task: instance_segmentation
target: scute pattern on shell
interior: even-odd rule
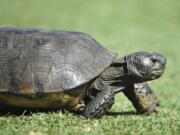
[[[83,33],[52,30],[34,29],[5,28],[0,28],[0,92],[25,93],[45,93],[62,91],[72,89],[77,87],[89,81],[97,76],[107,67],[111,64],[115,57],[115,54],[107,50],[103,47],[89,35]]]

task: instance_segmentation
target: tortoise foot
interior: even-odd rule
[[[96,97],[87,104],[84,110],[83,115],[86,118],[91,119],[95,119],[99,118],[107,113],[110,108],[111,108],[114,103],[114,93],[110,88],[110,87],[107,88],[99,92]]]

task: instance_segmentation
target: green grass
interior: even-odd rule
[[[135,51],[156,51],[165,55],[168,61],[165,73],[162,78],[149,83],[157,96],[161,104],[159,109],[159,113],[148,116],[133,115],[132,113],[122,113],[125,112],[131,112],[135,111],[130,102],[121,94],[116,95],[116,102],[110,112],[117,112],[112,115],[107,115],[98,120],[87,120],[81,116],[66,112],[66,113],[57,112],[41,113],[36,113],[26,116],[0,116],[0,135],[49,135],[84,135],[88,134],[111,135],[126,135],[130,134],[139,135],[141,134],[146,135],[180,135],[180,103],[179,99],[180,95],[180,39],[180,0],[110,0],[85,0],[51,0],[0,0],[0,27],[10,26],[15,27],[41,28],[71,30],[85,32],[91,35],[103,45],[110,50],[118,53],[119,57]]]

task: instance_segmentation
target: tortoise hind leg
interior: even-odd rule
[[[159,106],[159,104],[156,97],[151,89],[148,85],[147,83],[138,83],[134,84],[134,86],[130,87],[122,92],[128,97],[128,98],[132,103],[138,113],[143,114],[149,114],[155,112],[157,112],[156,109],[157,106]]]
[[[94,99],[89,102],[85,107],[84,109],[83,116],[87,118],[92,119],[98,118],[105,114],[106,114],[107,111],[111,108],[114,103],[114,95],[115,95],[113,91],[111,90],[110,86],[106,85],[105,85],[103,90],[102,90],[96,95]]]

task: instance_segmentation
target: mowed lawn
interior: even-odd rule
[[[154,135],[180,135],[180,49],[180,0],[114,0],[70,0],[16,0],[0,0],[0,27],[17,27],[36,28],[59,29],[84,32],[91,35],[104,46],[111,51],[118,53],[118,57],[123,56],[135,51],[152,51],[159,52],[167,57],[167,66],[163,77],[149,83],[160,101],[159,113],[148,116],[143,116],[134,114],[135,111],[131,104],[122,93],[118,94],[116,97],[116,101],[109,114],[97,120],[87,120],[79,115],[74,115],[73,113],[49,112],[33,113],[29,115],[25,115],[23,114],[19,116],[11,115],[4,115],[0,116],[0,135],[84,135],[88,134],[99,135]]]

